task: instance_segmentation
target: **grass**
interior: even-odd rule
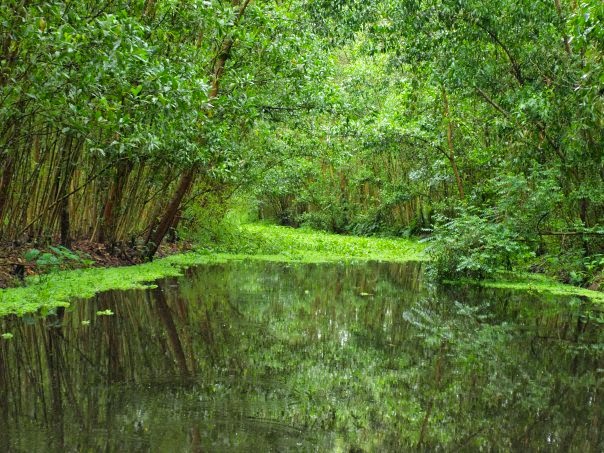
[[[358,237],[338,235],[307,229],[299,229],[259,224],[250,224],[242,226],[240,232],[239,247],[235,251],[255,255],[276,255],[298,262],[368,261],[386,261],[393,262],[416,261],[424,261],[428,258],[423,254],[426,246],[416,240],[395,238]]]
[[[45,313],[58,307],[67,307],[74,298],[92,298],[97,293],[110,290],[144,289],[149,287],[151,282],[163,277],[180,276],[185,268],[198,265],[248,259],[285,262],[344,262],[378,260],[399,262],[425,260],[423,253],[424,246],[416,241],[403,239],[369,238],[342,236],[307,230],[295,230],[290,228],[262,225],[244,225],[236,235],[232,236],[230,241],[221,244],[213,250],[207,249],[172,256],[137,266],[109,268],[96,268],[62,271],[28,278],[24,287],[0,290],[0,317],[11,314],[22,315],[35,312]]]
[[[372,238],[335,235],[317,231],[256,224],[242,225],[236,233],[229,233],[216,245],[196,251],[172,256],[137,266],[109,268],[97,268],[63,271],[28,278],[24,287],[0,290],[0,317],[11,314],[22,315],[35,312],[45,313],[57,307],[67,307],[74,298],[87,299],[100,292],[111,290],[144,289],[152,286],[152,282],[162,277],[180,276],[185,268],[199,265],[249,259],[279,262],[313,263],[327,262],[382,261],[393,262],[426,261],[425,245],[416,240],[392,238]],[[585,296],[595,301],[604,303],[604,293],[562,284],[542,275],[503,273],[497,280],[475,281],[459,281],[454,283],[476,284],[489,287],[511,289],[565,296]]]

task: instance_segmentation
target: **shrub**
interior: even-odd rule
[[[517,234],[503,224],[491,221],[485,216],[480,216],[473,212],[463,211],[459,216],[453,219],[448,219],[443,217],[437,218],[428,252],[431,258],[429,271],[437,280],[467,278],[480,279],[491,277],[499,270],[512,270],[519,265],[525,263],[532,254],[528,247],[520,242]]]

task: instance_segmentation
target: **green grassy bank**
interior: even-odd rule
[[[137,266],[110,268],[96,268],[62,271],[28,278],[24,287],[12,288],[0,291],[0,316],[11,314],[21,315],[39,311],[45,312],[60,306],[66,306],[75,298],[89,298],[100,292],[114,289],[119,290],[145,288],[153,281],[163,277],[179,276],[185,268],[197,265],[247,259],[300,263],[369,261],[373,260],[394,262],[415,261],[426,261],[425,245],[415,240],[342,236],[307,230],[298,230],[282,227],[252,224],[243,226],[227,241],[214,249],[202,248],[196,251],[172,256]],[[497,281],[485,281],[478,283],[485,286],[549,293],[559,295],[578,295],[604,302],[604,293],[591,291],[558,283],[545,277],[532,275],[505,274]]]
[[[327,262],[372,260],[395,261],[410,261],[425,260],[423,245],[414,240],[348,237],[312,231],[261,225],[244,225],[234,237],[214,250],[202,249],[157,260],[153,262],[135,266],[110,268],[94,268],[62,271],[28,278],[24,287],[0,290],[0,316],[11,314],[22,315],[40,310],[44,312],[57,307],[66,306],[75,298],[89,298],[100,292],[114,289],[119,290],[146,288],[148,283],[163,277],[179,276],[185,268],[202,264],[248,259],[289,262]]]

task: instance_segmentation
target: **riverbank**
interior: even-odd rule
[[[415,240],[382,238],[370,238],[342,236],[307,230],[297,230],[283,227],[260,225],[245,225],[240,228],[236,239],[212,248],[200,248],[190,252],[173,255],[147,263],[131,266],[69,270],[26,277],[25,286],[0,290],[0,316],[12,314],[22,315],[39,311],[45,313],[58,307],[67,307],[74,298],[89,298],[100,292],[111,290],[144,289],[150,287],[149,283],[161,278],[181,275],[184,269],[197,265],[249,259],[270,261],[307,263],[314,262],[388,261],[399,262],[425,260],[424,245]]]
[[[556,296],[572,296],[588,298],[592,301],[604,304],[604,292],[591,290],[579,287],[561,283],[550,277],[540,274],[520,273],[506,272],[498,275],[497,279],[490,279],[481,281],[473,280],[462,280],[446,283],[458,285],[474,285],[491,288],[514,290],[555,295]]]
[[[112,290],[146,289],[157,279],[182,275],[184,269],[197,265],[249,259],[282,262],[303,263],[371,261],[403,262],[408,261],[426,261],[425,244],[413,239],[355,237],[337,235],[308,230],[255,224],[242,225],[232,239],[218,246],[202,248],[186,253],[177,254],[148,263],[133,266],[104,268],[95,268],[61,271],[26,278],[25,286],[0,290],[0,316],[12,314],[22,315],[37,312],[45,313],[58,307],[67,307],[74,298],[89,298],[100,292]],[[581,296],[604,303],[604,293],[597,292],[562,284],[543,276],[528,274],[502,274],[499,280],[476,282],[460,282],[498,288],[504,288],[547,293],[565,296]]]

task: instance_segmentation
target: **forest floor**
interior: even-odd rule
[[[22,286],[0,290],[0,316],[12,314],[20,315],[37,312],[44,313],[61,306],[67,306],[75,298],[86,299],[102,291],[150,288],[157,279],[182,275],[185,268],[199,265],[249,259],[282,262],[308,263],[330,262],[381,261],[394,262],[427,261],[426,245],[414,239],[351,237],[308,230],[255,224],[242,225],[236,232],[232,232],[217,245],[174,254],[146,263],[130,266],[108,267],[93,267],[65,270],[56,269],[50,273],[26,276]],[[543,276],[528,274],[503,274],[497,280],[477,282],[467,281],[463,283],[561,295],[583,296],[595,301],[604,302],[604,293],[562,284]],[[171,252],[164,248],[164,253]]]
[[[31,244],[0,243],[0,289],[19,286],[25,278],[49,272],[50,268],[64,270],[86,266],[101,267],[100,268],[136,265],[143,263],[140,251],[134,247],[126,246],[112,249],[102,243],[86,240],[73,241],[70,250],[78,257],[77,261],[60,256],[62,252],[54,253],[51,247],[40,248],[40,254],[47,253],[56,257],[58,261],[54,266],[36,264],[34,260],[29,260],[25,257],[32,248]],[[192,246],[189,242],[181,242],[173,244],[163,244],[156,254],[160,258],[190,250]]]

